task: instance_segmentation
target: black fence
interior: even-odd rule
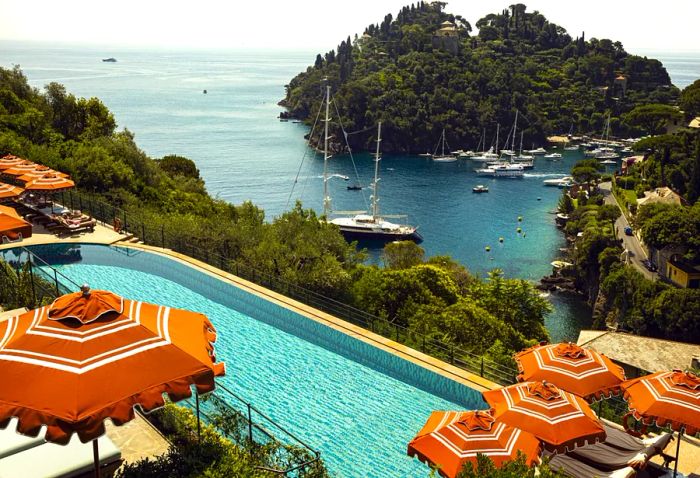
[[[139,241],[149,245],[170,249],[206,263],[227,272],[296,300],[390,339],[408,346],[475,374],[502,385],[516,383],[517,369],[505,366],[482,356],[447,343],[445,343],[373,315],[342,302],[298,285],[289,283],[278,276],[262,271],[241,262],[230,254],[225,246],[216,251],[203,245],[208,242],[202,238],[188,237],[186,231],[169,232],[164,225],[147,224],[135,218],[122,209],[103,201],[99,196],[79,191],[70,191],[61,194],[62,204],[73,209],[79,209],[91,215],[108,227],[118,227],[122,232],[137,237]]]

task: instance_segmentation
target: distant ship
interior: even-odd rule
[[[117,62],[117,60],[113,57],[108,58],[102,59],[103,62]]]

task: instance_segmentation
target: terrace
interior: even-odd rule
[[[204,281],[208,290],[230,286],[256,299],[248,299],[247,310],[254,308],[269,311],[270,303],[316,325],[310,326],[307,339],[322,329],[328,329],[366,347],[378,350],[391,359],[382,366],[408,367],[408,371],[392,371],[410,382],[409,376],[419,370],[442,378],[436,382],[448,396],[456,398],[455,391],[462,387],[478,392],[496,388],[500,384],[513,383],[516,371],[499,368],[481,358],[451,348],[441,348],[440,344],[408,337],[405,331],[397,327],[389,327],[381,321],[311,292],[292,288],[274,278],[261,275],[249,270],[236,269],[224,258],[189,245],[180,238],[169,237],[161,231],[154,231],[146,225],[127,221],[124,211],[108,210],[109,205],[92,203],[90,198],[81,198],[81,209],[103,211],[102,219],[123,214],[125,229],[120,235],[102,224],[97,225],[94,232],[87,232],[75,237],[60,237],[37,228],[37,234],[22,245],[38,245],[72,243],[86,250],[85,243],[115,244],[127,248],[121,257],[144,257],[152,255],[163,257],[157,262],[178,271],[194,269],[209,279],[182,279],[184,286],[200,290]],[[143,457],[146,449],[152,449],[151,457],[163,452],[163,442],[156,437],[144,445],[135,441],[154,434],[148,423],[141,427],[136,421],[132,429],[122,427],[108,430],[108,435],[122,450],[124,458],[128,463]],[[274,424],[297,425],[296,421],[304,418],[275,411],[271,419],[248,403],[233,409],[256,431],[256,440],[261,434],[268,440],[290,440],[285,431],[278,430]],[[70,265],[54,268],[30,258],[34,261],[35,270],[53,271],[57,291],[64,288],[73,290],[77,287],[70,275]],[[685,439],[681,446],[683,452],[679,464],[679,470],[690,477],[698,465],[694,460],[696,443]],[[162,246],[133,243],[135,231],[140,231],[140,242],[157,242]],[[294,334],[301,332],[285,329],[284,318],[272,324]],[[10,249],[17,244],[6,244],[1,249]],[[140,267],[135,264],[143,260],[137,260],[130,263],[132,267]],[[616,413],[606,405],[604,412]],[[411,468],[414,474],[421,468]],[[444,357],[446,362],[435,357]]]

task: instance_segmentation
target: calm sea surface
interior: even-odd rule
[[[303,136],[307,131],[305,125],[277,120],[286,82],[313,62],[316,52],[118,50],[7,43],[0,44],[0,66],[20,65],[33,86],[40,87],[51,81],[61,82],[76,96],[99,97],[115,115],[119,126],[135,133],[138,145],[153,158],[172,153],[189,157],[196,162],[211,193],[236,204],[248,199],[265,209],[269,219],[291,207],[296,199],[317,210],[321,209],[323,160],[307,150]],[[386,214],[407,213],[411,222],[420,226],[427,254],[450,254],[474,272],[482,275],[495,266],[512,276],[535,280],[551,271],[549,263],[557,257],[565,242],[555,227],[552,213],[561,191],[542,186],[543,179],[565,175],[580,155],[566,151],[564,160],[554,162],[538,159],[535,169],[519,180],[476,178],[471,161],[439,165],[420,157],[386,156],[382,163],[381,209]],[[575,340],[580,329],[589,325],[590,311],[575,299],[551,296],[555,309],[546,322],[554,340]],[[700,54],[648,53],[664,61],[675,84],[682,88],[700,77]],[[348,191],[343,178],[330,181],[334,209],[365,209],[369,191]],[[361,154],[355,157],[360,185],[367,185],[371,180],[373,166],[369,155]],[[330,162],[331,172],[356,178],[353,167],[347,156],[338,156]],[[489,194],[472,194],[472,186],[487,183]],[[117,57],[117,63],[101,62],[106,57]]]

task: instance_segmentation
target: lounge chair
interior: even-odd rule
[[[641,439],[633,436],[619,429],[605,424],[606,437],[605,444],[612,446],[621,450],[632,451],[642,451],[648,447],[653,447],[657,454],[661,454],[673,438],[673,434],[667,433],[645,439]]]
[[[648,445],[642,440],[631,450],[618,448],[613,444],[617,442],[623,446],[634,444],[633,442],[613,431],[607,437],[605,442],[578,447],[567,454],[577,459],[602,470],[610,471],[628,466],[638,469],[644,468],[652,456],[662,454],[666,466],[672,457],[663,454],[664,449],[671,439],[671,435],[662,435],[657,439],[650,441]]]
[[[551,457],[549,465],[552,469],[560,471],[568,476],[575,478],[590,478],[594,477],[601,478],[630,478],[636,474],[636,470],[628,466],[611,471],[602,470],[575,459],[567,454],[558,454]]]
[[[45,442],[42,432],[36,437],[30,437],[16,433],[17,420],[13,417],[5,429],[0,431],[0,460],[12,455],[45,443]]]
[[[75,433],[70,442],[64,446],[51,443],[44,443],[8,456],[0,460],[0,478],[20,477],[27,478],[66,478],[80,476],[89,473],[94,469],[92,442],[83,444]],[[98,439],[99,456],[102,473],[106,474],[114,471],[121,463],[121,452],[105,434]]]

